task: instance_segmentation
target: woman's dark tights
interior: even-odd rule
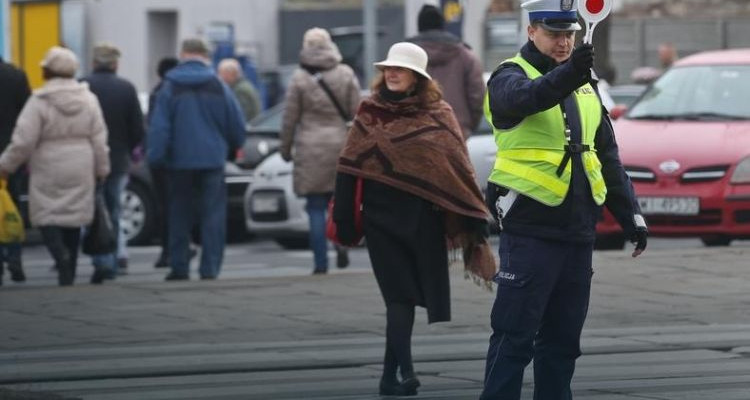
[[[77,227],[73,228],[56,226],[41,226],[40,230],[45,244],[54,259],[58,272],[58,282],[60,286],[65,286],[72,285],[75,279],[78,250],[81,228]]]
[[[390,383],[397,382],[397,371],[400,366],[401,375],[402,379],[413,377],[414,374],[411,351],[411,339],[415,314],[415,305],[399,303],[391,303],[386,305],[387,309],[386,342],[386,348],[384,362],[383,377],[383,381]]]

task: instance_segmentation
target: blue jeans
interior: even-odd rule
[[[201,277],[214,278],[218,276],[221,268],[226,238],[226,222],[227,196],[223,168],[217,169],[189,170],[168,170],[168,187],[167,191],[168,205],[169,256],[172,273],[179,275],[189,275],[189,247],[191,230],[193,225],[193,213],[199,215],[201,242],[201,257],[199,271]],[[197,207],[193,207],[192,199],[197,199]]]
[[[487,358],[484,387],[480,400],[520,400],[524,369],[534,359],[534,400],[572,400],[570,384],[575,368],[575,361],[580,355],[580,336],[588,310],[592,272],[592,260],[593,244],[560,242],[502,233],[500,239],[500,251],[501,267],[494,280],[498,285],[497,293],[491,316],[492,333]]]
[[[113,228],[119,242],[121,234],[120,235],[121,195],[128,182],[128,176],[127,172],[120,173],[110,174],[103,183],[96,189],[102,192],[112,222]],[[92,261],[95,267],[101,267],[109,269],[115,274],[118,269],[117,258],[118,254],[117,250],[112,253],[93,256]]]
[[[327,207],[331,194],[314,194],[306,196],[306,204],[305,209],[309,218],[309,240],[312,251],[313,249],[315,270],[324,271],[328,269],[328,254],[327,256],[328,244],[325,234],[326,228],[326,215]]]

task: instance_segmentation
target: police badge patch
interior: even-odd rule
[[[566,11],[564,12],[571,11],[573,6],[574,0],[561,0],[560,3],[560,7],[561,11]]]

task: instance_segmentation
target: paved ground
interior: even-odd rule
[[[310,276],[308,252],[281,252],[270,241],[230,246],[223,275],[218,281],[162,282],[165,271],[152,268],[157,249],[152,247],[133,249],[130,275],[99,287],[87,284],[90,268],[84,265],[76,287],[56,288],[48,257],[42,248],[28,248],[24,256],[30,280],[24,284],[6,283],[0,290],[0,399],[376,399],[383,349],[384,308],[363,249],[353,251],[353,267],[324,276]],[[744,241],[725,249],[706,248],[693,244],[679,247],[654,244],[641,258],[633,260],[626,251],[596,252],[592,305],[583,340],[584,350],[574,381],[575,398],[595,400],[690,400],[695,399],[750,400],[750,243]],[[476,399],[480,390],[489,329],[488,317],[494,294],[480,289],[454,268],[452,286],[453,322],[427,326],[424,313],[418,313],[414,342],[416,368],[423,385],[418,399]],[[530,399],[531,382],[528,378],[523,398]]]

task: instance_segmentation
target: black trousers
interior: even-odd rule
[[[58,281],[60,285],[68,285],[72,284],[75,278],[77,262],[78,251],[81,233],[81,227],[42,226],[40,229],[45,245],[53,258],[58,271]]]

